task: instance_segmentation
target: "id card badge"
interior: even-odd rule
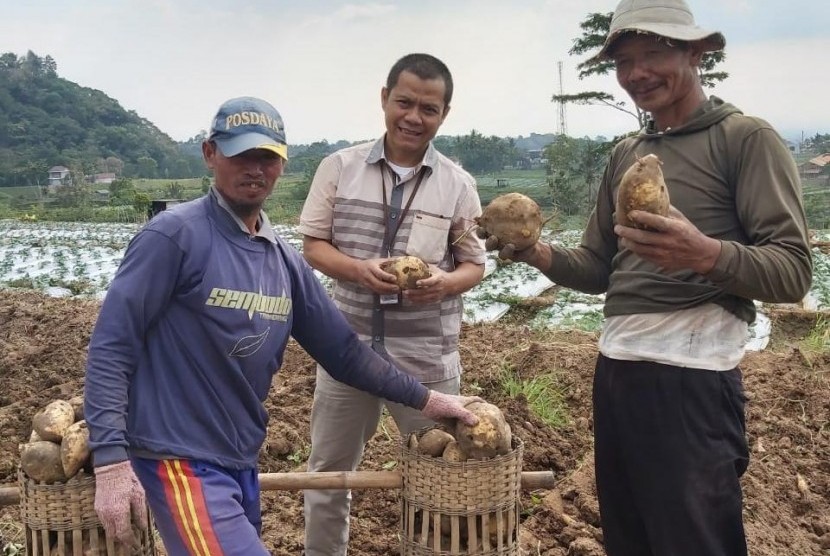
[[[400,302],[400,298],[399,294],[379,294],[379,303],[382,305],[395,305]]]

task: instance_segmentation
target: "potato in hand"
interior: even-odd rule
[[[514,192],[498,196],[491,201],[476,220],[477,226],[476,233],[480,238],[485,239],[485,246],[487,250],[499,250],[507,256],[534,245],[540,237],[544,222],[542,217],[541,210],[537,203],[523,194]]]
[[[459,420],[456,425],[455,435],[459,447],[464,454],[471,459],[484,459],[506,454],[512,450],[512,435],[510,427],[500,409],[495,405],[485,402],[471,402],[465,407],[479,418],[479,422],[475,426],[470,426]]]
[[[419,258],[414,256],[402,256],[381,263],[380,268],[386,272],[395,275],[397,285],[403,290],[410,289],[415,289],[419,280],[431,277],[431,273],[427,264]]]
[[[668,215],[670,203],[668,191],[661,168],[662,163],[656,154],[650,154],[639,158],[627,169],[622,178],[617,192],[616,207],[616,223],[624,226],[645,229],[649,228],[630,220],[629,212],[636,210],[650,212],[664,217]]]

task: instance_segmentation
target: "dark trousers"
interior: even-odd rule
[[[749,454],[745,436],[744,397],[740,370],[716,371],[677,367],[647,362],[613,360],[600,355],[596,366],[593,394],[596,480],[605,548],[608,556],[745,556],[747,552],[742,516],[742,493],[739,479],[748,466]]]

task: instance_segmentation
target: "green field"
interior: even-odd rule
[[[137,222],[143,220],[144,214],[139,214],[130,206],[113,206],[102,196],[95,195],[95,190],[107,190],[107,185],[92,186],[93,196],[88,206],[67,208],[58,207],[54,196],[44,194],[39,187],[32,186],[0,188],[0,218],[22,218],[33,217],[38,220],[108,222]],[[546,215],[554,212],[544,168],[531,170],[506,170],[501,172],[476,176],[482,205],[486,206],[494,197],[507,192],[519,192],[528,195],[539,203]],[[290,224],[296,224],[307,190],[306,177],[301,173],[289,173],[282,176],[275,191],[266,203],[265,209],[272,221]],[[176,180],[162,179],[133,179],[136,192],[144,194],[151,199],[181,198],[192,199],[202,195],[205,188],[202,177]],[[824,177],[803,182],[804,203],[810,227],[814,229],[830,229],[830,185]],[[552,222],[556,228],[576,229],[581,228],[585,219],[584,215],[569,218],[567,222]]]
[[[105,199],[94,194],[90,206],[67,209],[58,207],[53,196],[45,195],[40,188],[33,186],[0,188],[0,218],[19,218],[33,215],[39,220],[93,221],[97,222],[135,220],[142,216],[135,214],[131,207],[111,207]],[[476,177],[482,202],[485,205],[497,195],[510,191],[522,192],[535,199],[541,206],[551,208],[547,188],[545,170],[513,170]],[[297,221],[307,190],[306,177],[300,173],[288,173],[281,177],[273,194],[266,203],[265,209],[272,221],[290,224]],[[204,188],[202,178],[178,179],[133,179],[136,192],[145,194],[151,199],[181,198],[192,199],[203,194]],[[91,186],[93,190],[107,190],[107,185]]]
[[[107,200],[95,194],[95,190],[107,190],[107,185],[92,186],[93,194],[89,206],[77,207],[58,207],[55,196],[45,195],[37,186],[7,187],[0,188],[0,218],[22,218],[33,217],[38,220],[109,222],[139,221],[144,218],[144,214],[139,214],[130,206],[111,206]],[[276,189],[265,205],[266,211],[273,220],[279,222],[293,222],[299,214],[305,196],[304,179],[303,174],[286,174],[280,180]],[[137,193],[145,194],[151,199],[165,199],[174,198],[193,199],[202,195],[204,191],[202,178],[178,179],[134,179],[133,183]]]

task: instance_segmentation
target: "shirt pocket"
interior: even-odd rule
[[[415,213],[406,248],[406,254],[418,257],[430,264],[436,264],[443,260],[447,251],[449,232],[451,224],[450,218],[433,216]]]

